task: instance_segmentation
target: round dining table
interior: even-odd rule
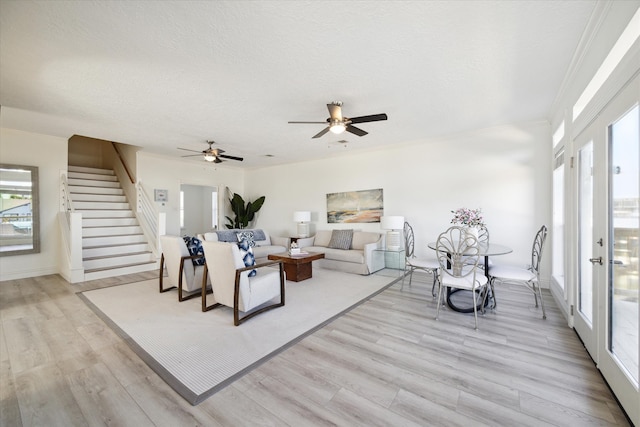
[[[484,257],[484,271],[485,275],[489,280],[489,257],[502,255],[510,253],[513,251],[510,247],[500,244],[490,242],[486,243],[478,243],[479,255]],[[460,303],[455,303],[452,298],[454,295],[459,297],[461,292],[468,293],[472,291],[462,290],[464,289],[452,289],[448,287],[447,290],[447,304],[452,310],[465,313],[469,313],[474,311],[472,302],[474,298],[455,298],[461,300],[464,304],[465,300],[471,301],[471,305],[460,305]],[[429,242],[428,247],[433,250],[436,250],[437,246],[437,242]],[[485,298],[485,307],[488,303],[490,298]],[[487,285],[487,291],[490,291],[490,287]]]

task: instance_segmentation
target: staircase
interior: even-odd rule
[[[82,212],[82,255],[86,281],[157,269],[157,260],[150,248],[136,217],[128,202],[115,173],[111,170],[73,166],[69,165],[68,170],[68,186],[75,212]]]

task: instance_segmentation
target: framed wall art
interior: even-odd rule
[[[154,201],[159,202],[167,202],[168,200],[168,190],[164,189],[155,189],[154,192]]]
[[[380,218],[383,213],[383,189],[374,189],[372,190],[367,190],[333,193],[327,194],[327,223],[371,223],[380,222]]]

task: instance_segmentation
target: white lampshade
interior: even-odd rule
[[[311,218],[311,212],[307,211],[295,211],[293,216],[294,222],[309,222]]]
[[[403,216],[382,216],[380,219],[381,228],[388,230],[400,230],[404,229],[404,224],[405,220]]]

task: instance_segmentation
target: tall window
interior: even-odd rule
[[[564,248],[565,200],[564,154],[564,145],[565,125],[563,120],[553,134],[552,138],[553,150],[555,154],[553,173],[553,189],[552,200],[553,204],[552,229],[552,279],[559,288],[563,291],[563,295],[566,299],[566,293],[564,273]]]
[[[556,284],[563,290],[563,294],[566,298],[564,271],[564,236],[565,214],[565,202],[564,204],[565,192],[564,159],[564,151],[562,150],[556,156],[553,174],[553,218],[552,241],[552,277]]]

